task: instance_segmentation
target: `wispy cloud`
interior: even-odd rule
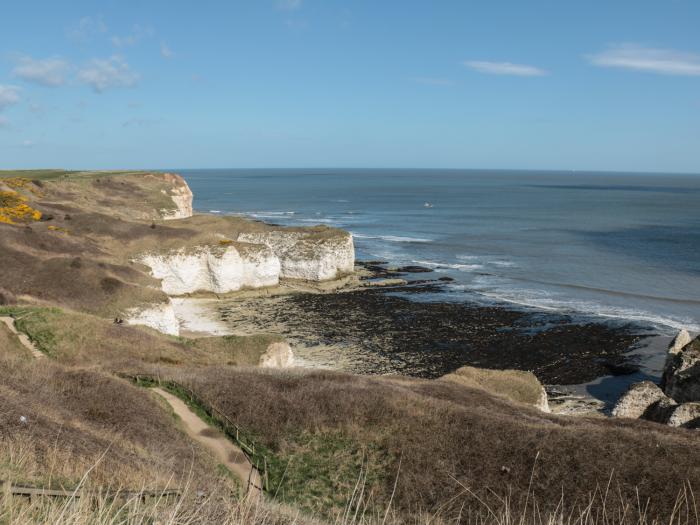
[[[176,55],[175,54],[167,44],[163,41],[161,41],[160,48],[160,52],[162,57],[166,59],[170,59],[174,57]]]
[[[29,56],[21,56],[18,61],[18,65],[13,69],[13,74],[17,77],[27,81],[50,87],[61,86],[64,82],[66,73],[68,72],[69,66],[66,61],[58,57],[53,57],[42,59],[35,59]]]
[[[417,83],[425,85],[438,86],[450,86],[455,85],[453,81],[449,79],[432,77],[417,77],[413,79]]]
[[[611,47],[603,52],[586,56],[587,60],[595,66],[618,68],[643,72],[671,75],[700,76],[700,55],[668,49],[651,48],[635,44],[625,44]]]
[[[2,116],[0,116],[0,129],[4,128],[9,127],[9,120],[6,118]]]
[[[121,123],[123,127],[137,127],[141,128],[146,127],[151,127],[162,123],[162,119],[135,118],[131,118]]]
[[[10,85],[0,85],[0,110],[1,110],[20,101],[20,97],[19,93],[21,89],[16,86]]]
[[[277,9],[287,11],[292,11],[297,10],[301,8],[304,0],[277,0],[276,5]]]
[[[151,27],[135,24],[132,29],[131,33],[121,36],[114,36],[111,38],[112,44],[116,47],[121,48],[133,46],[143,39],[148,38],[154,35],[154,31]]]
[[[524,77],[543,76],[549,74],[545,70],[529,65],[517,64],[509,62],[475,61],[464,61],[463,65],[481,73],[500,75],[522,76]]]
[[[127,62],[121,56],[115,55],[106,59],[94,59],[85,67],[79,71],[78,76],[79,80],[91,86],[96,93],[101,93],[110,88],[123,87],[132,87],[139,81],[139,75],[131,70]]]
[[[100,14],[99,16],[86,16],[81,18],[78,23],[71,27],[67,31],[67,36],[71,39],[78,42],[87,42],[95,35],[107,32],[107,27],[103,20],[103,18]]]

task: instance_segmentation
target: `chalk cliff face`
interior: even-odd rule
[[[243,288],[257,288],[279,284],[280,262],[273,252],[265,245],[230,242],[221,246],[202,246],[189,250],[183,249],[164,254],[146,254],[138,260],[150,267],[153,276],[162,280],[162,290],[169,295],[180,295],[200,291],[209,291],[217,293],[224,293],[239,290]]]
[[[348,233],[327,238],[314,236],[303,232],[278,230],[276,231],[242,233],[238,234],[238,241],[244,242],[265,244],[272,250],[279,259],[281,267],[280,277],[313,281],[322,281],[334,279],[353,272],[354,264],[354,247],[352,235]]]
[[[259,366],[265,368],[269,368],[290,367],[294,365],[294,354],[289,344],[284,342],[277,342],[269,345],[264,353],[260,358]]]
[[[126,311],[125,316],[127,323],[131,324],[148,326],[163,333],[176,336],[179,335],[179,324],[172,305],[169,301],[165,303],[147,305],[140,307],[131,308]]]
[[[181,176],[174,174],[164,173],[165,180],[171,184],[171,188],[169,190],[169,194],[175,206],[175,209],[161,209],[160,214],[164,220],[169,220],[187,218],[193,216],[193,194],[187,183]],[[168,190],[161,190],[167,194]]]

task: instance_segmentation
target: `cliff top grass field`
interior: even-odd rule
[[[28,336],[45,358],[35,360],[9,327],[0,323],[0,478],[35,487],[157,489],[174,487],[183,494],[179,504],[159,502],[153,508],[136,501],[98,511],[84,502],[72,509],[60,502],[13,501],[0,507],[0,522],[62,521],[67,512],[81,513],[73,523],[105,522],[129,514],[133,523],[484,523],[659,523],[696,517],[693,495],[700,481],[700,450],[695,433],[641,421],[558,416],[538,411],[543,388],[531,372],[462,369],[436,380],[391,376],[360,376],[324,370],[258,368],[262,357],[281,337],[271,335],[188,337],[166,335],[151,316],[140,326],[121,319],[132,308],[147,304],[171,307],[164,283],[183,269],[167,261],[172,274],[161,278],[134,257],[144,253],[182,253],[185,260],[204,245],[207,274],[204,285],[220,285],[213,270],[230,248],[255,273],[259,253],[281,279],[331,253],[330,262],[337,261],[337,246],[348,241],[348,233],[324,227],[283,228],[237,218],[192,215],[187,185],[178,175],[141,172],[68,172],[43,171],[0,173],[0,190],[22,196],[22,202],[41,214],[0,223],[0,317],[11,317],[13,327]],[[266,484],[263,499],[253,504],[239,497],[243,485],[199,442],[193,439],[170,406],[149,387],[155,384],[182,398],[211,431],[224,433],[254,459]]]

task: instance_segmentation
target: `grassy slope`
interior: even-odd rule
[[[12,479],[15,483],[42,486],[76,487],[85,472],[93,467],[87,485],[135,488],[143,486],[157,488],[185,483],[190,477],[195,485],[205,488],[228,482],[215,476],[216,464],[177,429],[177,423],[158,399],[144,394],[142,390],[128,383],[97,371],[66,368],[49,360],[29,361],[9,357],[3,353],[0,357],[0,395],[3,401],[0,410],[0,479]],[[27,419],[26,424],[20,421],[21,415]]]
[[[231,366],[256,366],[270,343],[283,340],[278,336],[261,334],[254,336],[226,336],[195,339],[168,336],[145,327],[115,324],[111,321],[92,315],[53,308],[21,307],[0,307],[0,315],[13,315],[18,318],[17,328],[28,335],[45,354],[66,365],[95,365],[114,372],[140,372],[144,366],[152,364],[164,364],[180,366],[226,365]]]
[[[357,479],[363,466],[376,508],[382,509],[389,501],[396,474],[399,480],[393,505],[407,515],[420,509],[436,512],[439,508],[445,517],[458,511],[466,501],[467,508],[478,509],[481,505],[464,493],[467,486],[485,501],[495,505],[510,491],[514,506],[523,505],[533,471],[532,492],[543,509],[554,508],[563,492],[568,506],[586,502],[597,486],[605,487],[612,475],[613,494],[621,493],[626,501],[635,501],[637,488],[642,502],[650,498],[649,512],[651,516],[669,513],[686,480],[696,487],[700,480],[700,452],[695,434],[642,422],[549,416],[454,382],[362,377],[322,371],[300,372],[238,370],[221,368],[190,372],[159,370],[159,374],[187,385],[255,435],[271,454],[273,484],[278,484],[281,498],[315,511],[338,510],[339,498]],[[613,501],[607,503],[610,513],[620,509]]]

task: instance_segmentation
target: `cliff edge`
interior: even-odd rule
[[[150,172],[74,172],[54,170],[0,172],[0,303],[54,305],[146,325],[168,334],[178,335],[179,326],[170,302],[170,296],[201,292],[225,293],[244,289],[274,286],[284,279],[315,281],[333,280],[353,273],[354,249],[352,237],[348,232],[323,226],[290,228],[270,225],[237,217],[198,215],[193,214],[193,194],[185,180],[177,174]]]

